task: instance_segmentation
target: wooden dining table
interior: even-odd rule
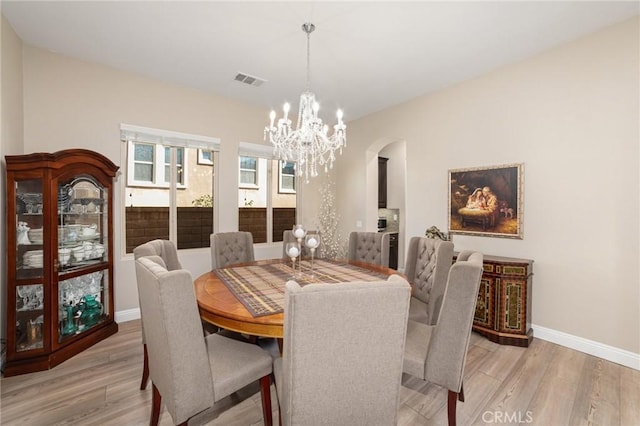
[[[284,312],[258,316],[254,316],[221,278],[215,269],[197,277],[194,283],[196,296],[201,318],[209,323],[222,328],[244,334],[254,336],[270,337],[281,339],[283,335]],[[399,274],[398,271],[377,265],[362,262],[345,260],[341,264],[350,265],[378,274],[381,280],[393,274]],[[289,259],[270,259],[231,265],[220,269],[231,268],[260,267],[291,265]],[[284,293],[284,289],[287,279],[282,279],[280,292]]]

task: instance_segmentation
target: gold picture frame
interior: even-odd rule
[[[523,183],[524,163],[503,165],[449,170],[449,192],[448,229],[450,234],[458,234],[497,237],[523,239],[523,204],[524,188]]]

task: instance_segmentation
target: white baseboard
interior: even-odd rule
[[[640,371],[640,354],[628,351],[562,332],[532,324],[534,338],[538,338],[591,355]]]
[[[115,320],[117,323],[130,321],[133,320],[139,319],[141,318],[140,313],[140,309],[138,308],[133,308],[135,309],[131,309],[123,311],[119,311],[115,312]]]

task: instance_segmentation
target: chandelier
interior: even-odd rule
[[[341,110],[337,111],[337,121],[332,135],[328,136],[328,127],[318,116],[319,105],[315,99],[315,94],[310,91],[310,35],[315,29],[314,23],[306,23],[302,25],[302,29],[307,35],[307,90],[301,94],[296,129],[291,128],[292,121],[287,117],[291,106],[286,102],[283,107],[283,117],[277,120],[277,127],[274,126],[276,115],[275,111],[270,112],[270,125],[265,128],[264,133],[265,141],[269,136],[269,140],[274,146],[274,155],[281,160],[296,162],[296,176],[304,176],[308,184],[310,178],[318,175],[317,168],[324,166],[325,172],[332,168],[335,157],[335,151],[342,153],[342,147],[346,146],[346,126],[342,120],[343,114]]]

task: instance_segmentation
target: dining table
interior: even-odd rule
[[[304,259],[295,263],[295,278],[291,260],[286,258],[278,258],[230,265],[207,272],[196,278],[194,282],[196,297],[200,315],[203,320],[220,328],[252,336],[277,338],[280,342],[283,336],[285,283],[289,280],[294,280],[302,286],[312,283],[321,283],[329,285],[336,285],[347,282],[385,280],[391,275],[400,273],[394,269],[358,261],[342,260],[315,259],[312,264],[310,260]]]

